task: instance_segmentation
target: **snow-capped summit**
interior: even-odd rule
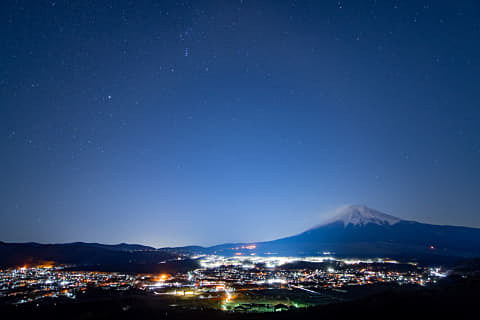
[[[319,225],[295,235],[270,241],[251,243],[225,244],[201,249],[200,253],[211,254],[217,254],[221,252],[228,254],[239,254],[238,250],[232,250],[232,247],[255,247],[256,252],[268,252],[286,256],[303,256],[334,255],[338,257],[363,257],[367,258],[390,257],[395,257],[401,260],[424,260],[429,263],[436,261],[444,263],[448,259],[456,260],[460,257],[480,257],[480,228],[473,228],[435,225],[397,218],[362,205],[354,205],[342,207],[336,210],[334,217]],[[254,253],[249,249],[244,249],[241,254],[249,254]]]
[[[349,225],[358,226],[364,226],[370,223],[380,225],[394,225],[402,220],[398,218],[381,212],[367,207],[364,205],[352,205],[348,206],[342,207],[336,210],[336,214],[333,218],[328,220],[321,225],[325,225],[337,222],[343,222],[345,227]]]

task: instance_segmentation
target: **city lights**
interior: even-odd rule
[[[288,298],[279,302],[274,299],[260,308],[258,304],[248,301],[248,292],[257,295],[261,292],[275,291],[277,296],[298,296],[297,292],[310,296],[324,295],[329,292],[346,293],[351,287],[378,284],[425,286],[434,283],[439,279],[446,277],[447,273],[439,268],[424,268],[409,264],[402,264],[408,268],[401,272],[394,268],[400,262],[388,259],[337,259],[330,256],[312,257],[235,256],[229,257],[213,255],[196,257],[201,267],[184,273],[132,274],[80,271],[71,271],[69,266],[44,265],[35,267],[24,266],[20,268],[1,270],[0,297],[9,303],[18,304],[33,302],[38,303],[44,300],[61,298],[76,299],[88,292],[89,288],[95,287],[104,290],[118,292],[132,290],[146,295],[180,297],[184,299],[197,299],[225,311],[236,311],[263,310],[272,311],[311,305],[302,301]],[[313,267],[307,268],[299,267],[303,263],[309,263]]]

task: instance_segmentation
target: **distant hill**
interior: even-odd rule
[[[110,250],[125,251],[143,251],[156,250],[156,248],[148,246],[136,244],[132,244],[122,243],[113,245],[109,245],[97,243],[96,243],[95,243],[73,242],[75,243],[70,243],[67,245],[73,245],[88,246],[93,247],[102,248]]]
[[[179,255],[163,250],[158,250],[148,246],[127,244],[109,245],[94,243],[85,243],[79,242],[75,243],[59,244],[17,243],[10,243],[0,242],[0,268],[27,266],[33,266],[45,264],[52,264],[75,265],[77,269],[107,271],[138,272],[152,272],[177,271],[186,267],[190,268],[196,265],[187,259],[178,259]]]

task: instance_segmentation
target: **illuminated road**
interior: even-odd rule
[[[306,288],[293,285],[290,285],[290,287],[297,289],[299,289],[307,292],[313,294],[319,295],[323,295],[324,294],[308,289],[306,289]]]

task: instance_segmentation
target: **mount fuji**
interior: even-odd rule
[[[427,258],[431,260],[440,260],[447,258],[476,257],[480,256],[480,229],[464,227],[434,225],[405,220],[389,215],[362,205],[354,205],[339,208],[334,217],[315,227],[296,235],[267,242],[226,244],[201,249],[205,252],[227,255],[235,254],[248,255],[254,253],[258,255],[272,254],[281,255],[318,255],[327,252],[333,253],[337,256],[352,257],[383,257],[416,259]]]

